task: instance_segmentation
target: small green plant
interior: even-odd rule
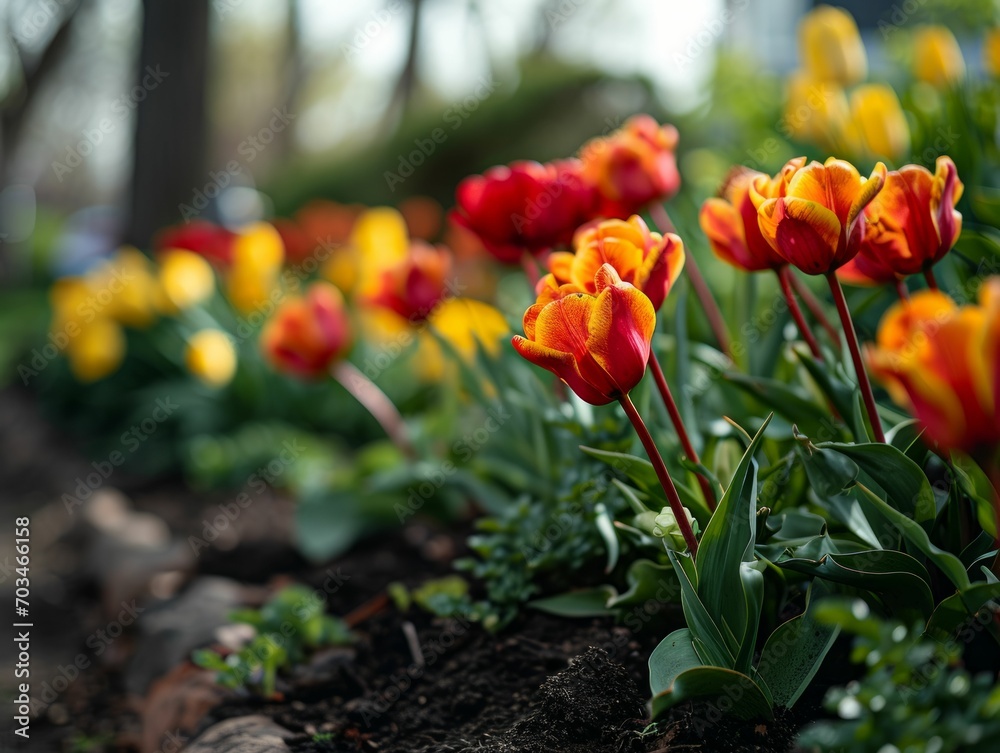
[[[235,612],[230,616],[234,621],[254,626],[256,635],[241,649],[225,656],[213,650],[200,650],[193,653],[193,661],[200,666],[217,671],[217,682],[226,687],[253,690],[265,697],[274,697],[278,672],[303,662],[310,651],[327,646],[349,644],[355,639],[343,620],[324,614],[324,601],[313,590],[301,585],[286,587],[259,610],[248,609]]]
[[[852,656],[854,663],[865,665],[864,676],[843,687],[835,687],[826,694],[825,706],[838,720],[818,722],[803,730],[798,743],[808,750],[830,753],[845,750],[860,753],[933,751],[937,753],[994,751],[1000,734],[1000,690],[989,673],[971,675],[961,663],[964,644],[954,640],[943,643],[928,638],[919,624],[911,628],[899,622],[881,620],[869,614],[865,603],[828,600],[817,609],[817,621],[840,624],[845,630],[856,634]]]

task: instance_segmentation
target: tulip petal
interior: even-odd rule
[[[836,268],[836,255],[840,238],[841,226],[835,214],[825,207],[810,201],[788,197],[770,201],[761,205],[758,216],[759,225],[763,235],[781,256],[807,274],[824,274]]]
[[[654,308],[658,310],[683,270],[685,259],[685,252],[682,239],[675,234],[669,233],[663,237],[662,241],[654,245],[645,258],[641,267],[636,274],[634,284],[648,296]]]
[[[851,231],[854,223],[864,209],[876,196],[882,189],[885,183],[887,172],[886,166],[882,162],[878,162],[869,177],[861,183],[860,190],[856,191],[848,215],[846,225],[847,232]]]
[[[513,336],[512,343],[514,347],[522,357],[531,362],[554,373],[568,385],[580,398],[593,405],[603,405],[612,402],[613,398],[598,391],[585,381],[577,366],[576,360],[571,353],[563,353],[520,336]]]
[[[587,347],[594,360],[609,376],[616,386],[620,394],[626,394],[642,379],[649,356],[651,339],[655,328],[655,312],[649,298],[635,287],[627,284],[606,286],[597,297],[590,323],[590,333],[587,343]]]

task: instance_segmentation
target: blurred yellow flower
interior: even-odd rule
[[[170,249],[161,254],[159,258],[160,273],[159,278],[163,293],[165,309],[170,313],[176,313],[209,299],[215,288],[215,276],[211,266],[204,257],[196,253],[181,249]]]
[[[84,278],[78,277],[64,277],[55,281],[49,291],[49,299],[53,312],[51,327],[51,333],[67,332],[71,337],[76,334],[66,331],[71,328],[78,328],[93,320],[97,315],[90,286]]]
[[[1000,27],[995,27],[986,32],[983,44],[983,65],[986,72],[991,76],[995,78],[1000,78]]]
[[[231,339],[221,330],[213,329],[205,329],[196,333],[189,339],[185,355],[185,360],[188,370],[205,384],[214,387],[220,387],[229,383],[235,373],[237,365],[237,355]]]
[[[359,255],[357,249],[352,246],[343,245],[335,248],[320,270],[321,277],[334,284],[346,297],[353,294],[357,285],[360,272]]]
[[[444,353],[435,335],[449,344],[466,364],[473,364],[479,346],[489,355],[494,356],[499,352],[501,336],[509,336],[511,330],[501,312],[488,304],[476,300],[463,298],[449,298],[440,303],[426,320],[431,330],[422,332],[415,361],[422,378],[429,381],[437,381],[453,378],[456,365],[451,354]]]
[[[358,218],[353,227],[350,243],[358,251],[358,265],[356,285],[356,294],[365,297],[375,294],[381,281],[382,272],[405,259],[410,245],[407,227],[403,216],[395,209],[381,207],[368,210]]]
[[[855,88],[850,97],[852,135],[856,139],[864,155],[870,158],[880,158],[899,161],[906,157],[910,148],[910,133],[907,121],[895,91],[889,86],[882,84],[866,84]]]
[[[66,352],[72,373],[80,382],[94,382],[116,371],[124,359],[125,349],[125,338],[123,329],[118,323],[104,316],[98,316],[82,327],[78,335],[70,339]]]
[[[800,56],[804,69],[812,78],[845,86],[860,82],[867,76],[867,55],[854,18],[844,9],[821,4],[804,16],[799,26],[799,42]]]
[[[780,129],[786,136],[800,141],[809,142],[833,152],[840,151],[850,117],[850,112],[846,95],[838,83],[822,81],[804,73],[797,73],[790,77],[787,83],[786,106]]]
[[[272,224],[264,222],[256,222],[243,229],[233,243],[232,262],[226,278],[227,297],[236,309],[245,314],[261,306],[277,289],[281,268],[284,258],[284,245],[280,235]]]
[[[965,78],[966,66],[959,44],[951,31],[942,25],[920,26],[913,34],[913,71],[916,78],[940,89],[948,88],[957,84]]]
[[[128,326],[139,328],[150,325],[156,318],[156,293],[157,285],[150,260],[134,247],[123,247],[109,260],[89,272],[86,277],[94,307],[100,313]]]

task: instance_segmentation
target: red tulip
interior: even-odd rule
[[[236,234],[222,227],[203,220],[196,220],[168,228],[160,232],[154,242],[155,250],[182,249],[196,252],[215,264],[226,266],[231,262],[233,246]]]
[[[523,321],[525,337],[515,336],[512,344],[524,358],[556,374],[582,399],[594,405],[602,405],[624,398],[643,377],[650,350],[650,344],[655,326],[655,312],[652,304],[642,292],[622,280],[611,265],[603,264],[595,278],[596,296],[580,293],[565,296],[546,303],[536,303],[526,311]]]
[[[524,161],[489,169],[482,175],[470,176],[460,183],[456,192],[457,207],[452,216],[456,222],[474,232],[490,253],[504,263],[514,263],[520,260],[525,252],[537,255],[562,245],[569,245],[576,228],[592,217],[597,198],[595,190],[582,179],[580,162],[575,159],[545,164]]]
[[[423,322],[448,294],[446,284],[451,268],[451,253],[443,246],[432,246],[419,241],[411,244],[407,258],[402,262],[383,272],[378,290],[370,299],[371,303],[390,309],[412,323]]]
[[[333,363],[345,355],[350,345],[350,326],[341,293],[333,285],[317,281],[310,286],[304,297],[290,298],[284,301],[266,325],[261,335],[261,346],[266,358],[277,370],[306,378],[314,378],[326,374]]]

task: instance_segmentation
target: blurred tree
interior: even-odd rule
[[[156,230],[182,220],[180,204],[190,204],[195,191],[204,189],[212,177],[205,172],[206,90],[208,51],[208,0],[144,0],[140,51],[136,78],[139,83],[154,70],[169,77],[168,82],[140,102],[136,114],[133,179],[125,241],[140,247],[146,246]]]

